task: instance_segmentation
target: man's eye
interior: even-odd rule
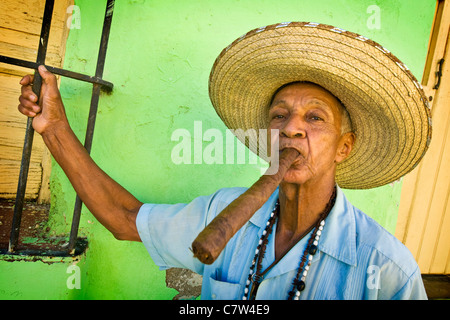
[[[285,117],[282,115],[275,115],[274,114],[273,119],[282,119]]]
[[[323,118],[322,118],[318,116],[312,115],[314,116],[309,117],[313,120],[316,121],[323,121]]]

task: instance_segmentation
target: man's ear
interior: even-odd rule
[[[335,162],[339,163],[346,159],[352,151],[356,138],[355,134],[352,132],[348,132],[341,136],[339,141]]]

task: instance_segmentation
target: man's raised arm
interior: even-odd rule
[[[23,114],[29,117],[33,117],[33,128],[42,136],[44,141],[54,158],[64,171],[82,201],[96,218],[101,223],[119,240],[125,240],[140,241],[135,222],[137,214],[142,203],[116,182],[97,166],[71,129],[65,113],[64,106],[57,85],[56,77],[40,65],[39,72],[43,80],[39,102],[31,88],[33,78],[30,74],[26,76],[19,82],[22,86],[18,109]]]

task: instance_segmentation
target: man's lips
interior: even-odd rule
[[[304,154],[306,154],[301,149],[295,146],[284,146],[279,149],[279,153],[280,153],[284,150],[289,148],[297,150],[299,154],[299,157],[305,158]]]
[[[295,146],[284,146],[279,149],[280,155],[283,150],[291,148],[291,149],[295,149],[299,154],[296,159],[292,162],[291,167],[301,166],[305,163],[306,159],[304,151],[300,148]]]

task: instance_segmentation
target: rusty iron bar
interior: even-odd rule
[[[108,0],[107,3],[100,44],[95,75],[96,78],[102,78],[106,58],[106,54],[111,26],[115,0]],[[92,146],[93,135],[95,124],[100,92],[100,84],[94,83],[87,126],[84,146],[89,154]],[[78,195],[76,197],[70,235],[69,239],[68,250],[70,254],[74,253],[80,221],[82,202]]]
[[[7,249],[0,249],[0,255],[5,254],[12,256],[29,256],[52,257],[67,257],[75,255],[79,255],[83,253],[86,249],[88,245],[87,238],[79,238],[76,245],[74,254],[69,254],[67,250],[62,246],[59,248],[51,249],[45,248],[39,249],[35,249],[25,248],[11,252],[7,251]]]
[[[46,69],[52,73],[58,75],[94,84],[98,84],[101,86],[101,90],[108,93],[112,92],[113,88],[113,84],[100,78],[90,76],[75,72],[46,65]],[[0,55],[0,63],[4,63],[37,70],[39,64],[34,62],[19,59]]]
[[[32,125],[32,118],[28,118],[27,121],[25,137],[20,171],[16,197],[12,224],[8,250],[10,252],[14,252],[18,243],[19,237],[20,226],[22,215],[27,179],[29,168],[34,132]],[[38,65],[45,63],[46,54],[54,4],[54,0],[47,0],[45,4],[37,56],[36,62]],[[34,78],[32,88],[37,97],[40,97],[42,79],[37,69],[34,74]]]

